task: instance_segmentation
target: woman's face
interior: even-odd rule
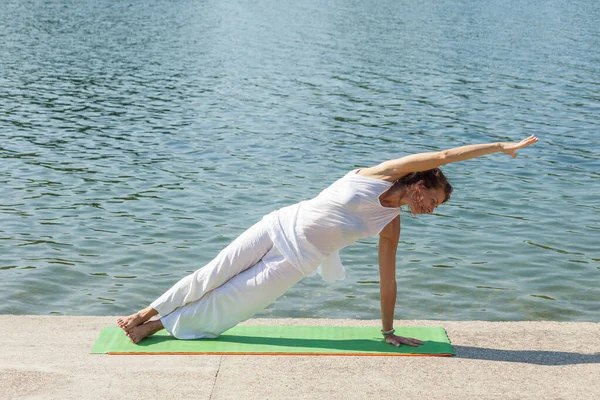
[[[443,188],[433,188],[427,189],[422,186],[416,186],[413,190],[409,203],[409,207],[412,213],[415,215],[427,213],[431,214],[440,204],[442,204],[445,198],[445,193]]]

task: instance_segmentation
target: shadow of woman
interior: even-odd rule
[[[523,350],[507,350],[484,348],[464,346],[454,346],[457,358],[473,359],[497,361],[515,362],[551,366],[578,364],[600,364],[600,353],[588,354],[553,351]]]
[[[435,355],[453,355],[454,351],[448,342],[424,341],[423,345],[416,347],[405,346],[395,347],[388,344],[378,337],[371,339],[318,339],[232,335],[225,333],[217,338],[211,339],[179,340],[169,336],[163,335],[150,336],[135,346],[139,348],[150,347],[160,344],[169,346],[169,342],[176,343],[181,351],[201,352],[200,348],[211,353],[211,348],[219,344],[228,344],[230,350],[224,352],[241,352],[256,353],[267,352],[304,353],[308,354],[315,353],[355,353],[391,355],[395,353],[415,353]]]

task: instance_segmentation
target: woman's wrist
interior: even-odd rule
[[[382,329],[381,332],[384,337],[393,335],[395,333],[395,329],[391,328],[393,329],[386,330]]]

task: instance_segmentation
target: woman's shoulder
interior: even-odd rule
[[[352,171],[354,174],[365,178],[378,180],[387,182],[392,184],[396,179],[392,176],[388,175],[385,170],[384,170],[378,166],[374,166],[376,167],[363,168]]]

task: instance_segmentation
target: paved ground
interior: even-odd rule
[[[65,317],[0,315],[0,399],[113,399],[133,398],[156,399],[345,399],[600,399],[600,323],[514,322],[397,321],[395,325],[440,325],[445,327],[458,355],[451,358],[423,357],[214,356],[112,356],[87,354],[102,327],[114,323],[115,317]],[[245,322],[251,325],[332,325],[378,326],[379,321],[304,319],[256,319]]]

